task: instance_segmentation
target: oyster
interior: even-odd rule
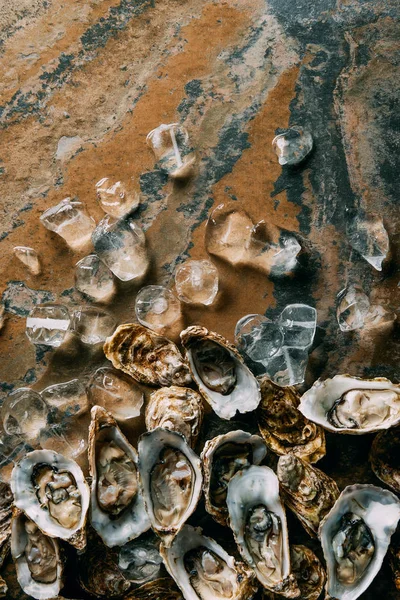
[[[300,598],[303,600],[318,600],[324,586],[326,578],[325,572],[320,562],[312,550],[305,546],[301,545],[294,545],[290,547],[290,552],[292,571],[300,590]]]
[[[162,427],[169,430],[176,431],[184,435],[189,445],[194,447],[199,433],[203,417],[202,397],[192,389],[176,386],[162,388],[152,393],[146,408],[145,416],[147,429],[151,430],[157,427]]]
[[[122,544],[139,536],[150,527],[150,522],[147,516],[139,486],[137,464],[137,454],[120,430],[111,414],[101,407],[95,405],[91,411],[92,420],[89,431],[90,444],[89,449],[89,468],[92,479],[91,488],[91,501],[90,512],[92,525],[107,546],[111,547]]]
[[[389,428],[400,423],[400,385],[394,384],[386,378],[364,379],[353,377],[349,375],[337,375],[331,379],[323,381],[319,380],[302,396],[299,409],[304,416],[328,430],[337,433],[360,434],[369,433]]]
[[[90,495],[88,486],[80,468],[73,460],[65,458],[61,455],[49,450],[36,450],[29,453],[14,467],[11,478],[11,487],[14,497],[14,505],[24,512],[39,528],[42,532],[51,537],[57,537],[67,541],[79,549],[83,548],[86,542],[84,529],[89,502]]]
[[[205,503],[206,510],[222,525],[227,525],[228,511],[226,504],[227,489],[230,479],[241,469],[254,464],[258,465],[265,457],[267,450],[264,442],[261,437],[240,430],[236,430],[216,437],[206,442],[201,457],[203,468]]]
[[[112,363],[114,367],[123,371],[141,383],[156,386],[168,386],[172,385],[185,386],[191,383],[191,379],[188,367],[177,347],[173,342],[141,325],[133,323],[120,325],[115,331],[113,335],[107,339],[104,345],[104,352],[106,356]]]
[[[239,563],[211,538],[202,535],[201,529],[185,525],[176,537],[170,548],[161,547],[161,552],[166,568],[180,589],[185,600],[248,600],[252,597],[256,590],[253,577],[249,570]]]
[[[281,488],[283,498],[286,504],[297,516],[308,533],[313,537],[317,535],[320,522],[331,509],[339,496],[339,490],[336,482],[320,470],[312,466],[305,461],[293,455],[284,455],[279,458],[277,468],[277,474]]]
[[[175,536],[195,509],[201,494],[202,482],[201,464],[199,458],[188,445],[181,434],[158,427],[150,432],[145,433],[140,437],[138,446],[140,479],[145,503],[152,527],[162,538],[166,546],[170,545]]]
[[[150,531],[149,533],[122,546],[119,551],[118,564],[124,575],[128,580],[138,585],[141,585],[160,576],[163,562],[159,552],[160,538]]]
[[[11,533],[11,522],[13,498],[9,485],[0,481],[0,567],[2,566],[5,557],[8,552],[8,543]]]
[[[281,387],[273,383],[267,377],[260,380],[261,400],[257,410],[257,418],[260,431],[268,447],[274,452],[279,455],[290,453],[310,462],[314,463],[321,459],[326,453],[325,435],[323,428],[305,418],[298,410],[300,398],[293,387]]]
[[[164,577],[166,578],[157,579],[140,586],[124,597],[124,600],[184,600],[179,588],[177,588],[173,579],[169,577]]]
[[[63,564],[60,553],[58,541],[44,534],[33,521],[28,518],[20,511],[16,511],[12,521],[11,553],[15,563],[18,582],[25,593],[39,600],[51,599],[58,595],[62,585]]]
[[[395,586],[400,592],[400,531],[398,531],[392,536],[391,544],[389,550],[389,563],[391,568],[393,572]]]
[[[380,432],[375,438],[372,444],[370,454],[370,460],[373,471],[378,478],[398,493],[400,493],[400,467],[399,463],[400,449],[400,427]]]
[[[299,590],[291,573],[287,525],[285,511],[279,496],[279,485],[277,477],[269,467],[263,466],[252,466],[239,472],[230,481],[228,487],[227,502],[230,524],[241,555],[249,566],[253,568],[260,583],[268,590],[282,594],[289,598],[299,597]]]
[[[260,392],[258,383],[256,379],[244,363],[236,348],[221,336],[202,327],[194,326],[188,328],[181,333],[181,341],[186,350],[190,368],[192,375],[198,386],[201,393],[219,417],[228,420],[235,416],[237,411],[244,413],[252,411],[257,407],[260,401]]]
[[[379,571],[388,548],[391,536],[395,530],[400,517],[400,501],[394,494],[381,488],[370,485],[355,485],[346,487],[332,509],[320,525],[319,534],[327,566],[327,581],[326,590],[328,596],[338,600],[355,600],[367,589]]]

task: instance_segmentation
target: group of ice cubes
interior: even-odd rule
[[[259,373],[268,375],[272,381],[282,386],[289,386],[301,383],[304,381],[308,360],[308,353],[314,339],[317,321],[317,312],[315,308],[305,304],[291,304],[286,306],[275,322],[262,315],[253,314],[242,317],[236,325],[235,334],[235,341],[241,353],[253,362],[258,363]]]

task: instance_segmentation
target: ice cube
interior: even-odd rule
[[[113,275],[109,268],[101,261],[97,255],[92,254],[83,258],[76,264],[75,273],[75,287],[81,292],[95,301],[105,303],[110,301],[116,292],[116,288]]]
[[[209,305],[213,303],[218,292],[218,272],[216,267],[208,260],[189,260],[177,267],[175,275],[175,285],[179,299],[185,303]]]
[[[363,327],[370,308],[370,302],[368,297],[358,285],[351,284],[339,293],[337,299],[337,309],[336,314],[338,323],[341,330],[345,332],[352,331]]]
[[[144,396],[136,382],[124,374],[107,367],[103,367],[96,370],[92,376],[88,385],[88,393],[91,405],[97,405],[101,406],[112,414],[117,421],[123,422],[139,416],[144,400]]]
[[[87,212],[85,204],[77,200],[73,200],[70,198],[66,198],[57,205],[48,209],[41,215],[40,219],[43,225],[48,229],[60,235],[73,250],[82,250],[90,244],[91,236],[96,226],[94,220]]]
[[[376,215],[368,215],[366,216],[357,216],[351,221],[348,227],[348,237],[350,245],[368,262],[378,271],[382,271],[382,265],[389,251],[389,240],[388,235],[381,218]]]
[[[135,307],[136,317],[141,324],[157,332],[161,332],[166,329],[174,327],[180,320],[182,316],[181,309],[181,304],[177,297],[168,289],[163,286],[153,285],[142,287],[136,296]]]
[[[291,348],[306,349],[312,345],[316,329],[317,317],[317,313],[316,309],[305,304],[292,304],[285,307],[279,317],[278,322],[284,335],[283,347]]]
[[[35,306],[27,318],[26,323],[26,333],[31,343],[56,347],[60,346],[63,342],[70,327],[70,316],[67,308],[62,305],[49,303]]]
[[[82,456],[86,457],[88,445],[88,430],[90,422],[90,413],[69,415],[56,410],[52,415],[52,422],[48,424],[47,428],[41,431],[40,440],[40,446],[44,449],[52,450],[68,458],[75,460]]]
[[[112,180],[106,176],[96,183],[96,196],[99,203],[104,212],[117,218],[120,218],[134,211],[139,206],[140,200],[140,195],[138,191],[133,189],[133,183],[131,180],[127,185],[124,182]]]
[[[4,431],[10,435],[17,435],[22,437],[27,441],[31,443],[35,442],[38,438],[40,431],[46,426],[48,413],[48,407],[40,394],[29,388],[19,388],[8,395],[1,408],[1,415]]]
[[[110,216],[106,216],[99,224],[93,233],[92,240],[97,254],[102,261],[106,264],[116,277],[123,281],[128,281],[143,277],[147,270],[149,263],[147,254],[145,236],[140,227],[131,221],[126,219],[122,219],[118,220]]]
[[[89,403],[85,387],[79,379],[74,379],[66,382],[63,382],[51,385],[42,390],[41,397],[50,408],[54,409],[67,416],[85,414],[89,408]]]
[[[116,321],[113,315],[101,308],[93,306],[81,306],[73,311],[71,322],[71,331],[85,344],[92,345],[104,342],[113,332],[116,325]]]
[[[282,353],[281,357],[282,361],[282,368],[274,372],[271,376],[272,381],[281,386],[291,386],[303,383],[304,382],[308,361],[308,351],[305,349],[293,347],[282,347]]]
[[[33,275],[39,275],[41,271],[41,267],[39,257],[37,253],[34,249],[30,247],[21,246],[17,246],[12,249],[15,255],[28,269]]]
[[[284,165],[298,165],[310,152],[313,145],[313,140],[310,132],[298,126],[293,126],[283,131],[273,139],[272,143],[274,150],[278,157],[279,164]]]
[[[280,351],[283,341],[283,335],[279,326],[263,315],[251,314],[243,317],[237,322],[235,330],[235,341],[240,351],[254,361],[267,365],[272,357]]]
[[[163,124],[153,130],[148,134],[146,139],[147,143],[152,149],[159,163],[161,168],[167,172],[171,178],[180,179],[184,179],[190,177],[193,172],[195,160],[195,156],[190,147],[189,137],[186,129],[177,123],[171,124]]]

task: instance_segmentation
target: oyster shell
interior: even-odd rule
[[[267,452],[265,444],[261,437],[241,430],[236,430],[216,437],[206,442],[201,457],[203,469],[205,504],[206,510],[222,525],[227,525],[228,511],[226,504],[227,490],[230,479],[241,469],[254,464],[258,465],[264,458]]]
[[[10,488],[8,484],[0,482],[0,567],[1,567],[8,552],[8,544],[11,534],[11,522],[12,512],[13,496]]]
[[[320,522],[332,508],[339,496],[339,490],[335,481],[320,470],[312,466],[308,463],[293,455],[284,455],[279,458],[277,468],[277,475],[281,488],[282,496],[286,504],[297,516],[308,533],[313,537],[317,536]]]
[[[290,453],[310,462],[314,463],[321,459],[326,453],[325,434],[323,428],[305,418],[298,410],[300,398],[295,389],[291,387],[281,387],[273,383],[267,377],[260,380],[261,400],[257,410],[257,418],[260,431],[268,447],[274,452],[279,455]]]
[[[189,445],[193,447],[198,437],[203,417],[202,397],[192,389],[176,386],[162,388],[152,393],[148,402],[145,413],[146,427],[149,431],[159,426],[183,434]]]
[[[169,549],[162,545],[160,551],[167,569],[181,590],[185,600],[249,600],[256,590],[252,573],[242,565],[238,563],[218,544],[212,539],[203,535],[200,528],[196,529],[186,524],[176,537]]]
[[[300,598],[303,600],[318,600],[324,586],[326,579],[326,574],[320,562],[312,550],[303,545],[294,545],[290,547],[290,552],[292,571],[300,590]]]
[[[163,567],[163,562],[159,552],[160,538],[150,531],[149,533],[122,546],[119,551],[118,564],[124,575],[128,580],[138,585],[143,584],[160,577],[160,572]]]
[[[11,553],[15,563],[18,582],[25,593],[38,600],[44,600],[52,598],[58,595],[62,585],[63,562],[60,553],[59,545],[57,540],[45,535],[34,522],[27,518],[25,514],[16,510],[12,520]]]
[[[393,573],[395,586],[400,592],[400,531],[398,531],[393,535],[389,549],[389,563]]]
[[[157,579],[140,586],[124,597],[124,600],[184,600],[182,594],[172,578],[166,576],[165,578]]]
[[[372,444],[370,454],[370,460],[373,471],[378,478],[398,493],[400,493],[400,467],[399,463],[400,449],[400,427],[380,432],[375,438]]]
[[[136,452],[122,433],[112,415],[100,406],[94,406],[91,411],[92,420],[89,431],[89,468],[92,479],[91,488],[91,500],[90,513],[92,526],[107,546],[111,547],[122,544],[137,537],[150,528],[150,522],[147,515],[139,486],[137,465],[138,459]]]
[[[299,590],[291,573],[287,525],[285,510],[279,496],[279,485],[277,477],[269,467],[263,466],[252,466],[239,472],[230,480],[228,487],[227,502],[231,527],[241,555],[248,565],[253,568],[260,583],[268,590],[282,594],[289,598],[295,598],[299,596]]]
[[[320,524],[319,534],[327,566],[327,581],[326,590],[328,596],[338,600],[355,600],[367,589],[379,571],[388,548],[391,536],[395,530],[400,517],[400,501],[394,494],[381,488],[370,485],[355,485],[346,487],[330,512]]]
[[[112,336],[107,339],[104,345],[104,352],[106,356],[112,363],[114,367],[123,371],[141,383],[153,386],[169,386],[173,385],[184,386],[189,385],[191,381],[188,367],[176,345],[165,337],[157,334],[146,327],[135,323],[120,325],[115,331]]]
[[[139,470],[143,496],[151,524],[155,532],[159,534],[167,547],[195,509],[201,494],[202,484],[201,462],[199,458],[188,445],[184,437],[180,434],[159,427],[142,435],[139,440],[138,448],[139,454]]]
[[[324,381],[319,380],[302,396],[299,409],[304,416],[328,430],[336,433],[361,434],[370,433],[391,427],[400,423],[400,385],[394,384],[386,378],[363,379],[346,375],[338,375]]]
[[[181,340],[186,352],[190,368],[193,378],[196,382],[202,395],[211,406],[218,416],[228,420],[235,416],[237,411],[244,413],[253,411],[258,405],[261,397],[258,382],[251,372],[244,363],[236,348],[221,336],[202,327],[194,326],[188,328],[181,333]]]
[[[14,467],[11,478],[11,487],[14,497],[14,505],[24,512],[39,528],[42,532],[51,537],[57,537],[67,541],[79,549],[83,548],[86,542],[85,529],[86,516],[89,505],[90,491],[80,467],[71,459],[67,459],[61,455],[49,450],[36,450],[29,453]]]

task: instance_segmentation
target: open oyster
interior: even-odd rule
[[[89,468],[92,479],[91,488],[91,523],[106,545],[110,547],[123,544],[128,541],[137,537],[150,527],[150,522],[147,515],[139,486],[137,463],[137,454],[120,430],[111,414],[101,407],[95,405],[91,411],[92,420],[89,431]]]
[[[372,469],[377,477],[387,485],[400,494],[400,466],[399,462],[400,450],[400,427],[380,432],[375,438],[372,444],[370,454],[370,460]]]
[[[86,538],[84,529],[89,502],[90,492],[80,467],[71,459],[67,459],[61,455],[49,450],[36,450],[29,453],[14,467],[11,478],[11,488],[14,495],[14,505],[24,512],[39,528],[42,532],[51,537],[56,537],[65,540],[80,549],[85,546]]]
[[[230,480],[228,487],[227,501],[230,523],[240,553],[249,566],[253,568],[258,579],[264,587],[271,591],[279,593],[289,598],[296,598],[300,593],[291,571],[288,536],[285,510],[279,496],[279,485],[277,477],[269,467],[263,466],[252,466],[239,472]]]
[[[131,541],[121,547],[119,551],[118,564],[124,575],[128,580],[138,585],[141,585],[160,577],[160,572],[163,567],[163,562],[159,552],[160,538],[151,531],[137,539]]]
[[[261,437],[240,430],[236,430],[216,437],[206,442],[201,457],[203,468],[205,503],[206,510],[222,525],[227,525],[228,515],[226,500],[229,481],[239,470],[254,464],[258,465],[265,457],[267,450],[264,442]]]
[[[295,389],[291,387],[281,387],[273,383],[267,378],[263,378],[260,383],[261,395],[261,401],[257,410],[257,418],[260,431],[268,447],[278,455],[287,454],[293,454],[314,464],[326,454],[325,434],[322,428],[304,417],[298,410],[300,398]]]
[[[299,409],[304,416],[328,430],[337,433],[360,434],[370,433],[391,427],[400,423],[400,385],[394,384],[386,378],[364,379],[353,377],[349,375],[337,375],[331,379],[323,381],[319,380],[302,396]]]
[[[379,571],[388,548],[391,536],[395,530],[400,517],[400,501],[394,494],[381,488],[370,485],[354,485],[346,487],[332,509],[322,522],[320,526],[319,534],[327,566],[327,582],[326,589],[328,597],[340,600],[355,600],[367,589]]]
[[[315,468],[305,461],[293,455],[284,455],[279,458],[277,468],[277,475],[281,486],[282,496],[286,504],[297,516],[310,536],[317,536],[320,522],[331,509],[339,496],[339,490],[335,481],[320,470]]]
[[[202,397],[192,389],[176,386],[162,388],[152,393],[146,407],[145,417],[146,421],[146,429],[151,430],[157,427],[162,427],[169,430],[176,431],[184,435],[189,445],[194,447],[199,433],[203,417]]]
[[[251,572],[242,565],[238,563],[218,544],[212,539],[203,535],[200,528],[199,530],[186,524],[176,537],[169,549],[162,545],[160,551],[167,569],[181,590],[185,600],[250,600],[256,589]]]
[[[143,496],[152,527],[162,538],[166,546],[170,545],[175,536],[195,509],[201,494],[202,482],[201,464],[199,458],[189,446],[182,435],[159,427],[142,435],[139,440],[138,448],[139,454],[139,467]]]
[[[258,382],[251,372],[244,363],[236,348],[221,336],[202,327],[194,326],[188,328],[181,333],[181,341],[186,350],[190,368],[192,375],[198,386],[201,393],[219,417],[228,420],[235,416],[236,412],[244,413],[253,411],[258,405],[260,401],[260,392]]]
[[[177,347],[173,342],[163,336],[157,334],[146,327],[134,323],[120,325],[115,331],[113,335],[107,339],[104,345],[104,352],[106,356],[112,363],[114,367],[123,371],[141,383],[156,386],[168,386],[172,385],[185,386],[191,383],[191,379],[188,367]]]
[[[44,534],[33,521],[28,518],[20,511],[15,511],[12,522],[11,551],[16,568],[18,582],[25,593],[38,600],[44,600],[57,597],[62,585],[62,577],[63,565],[57,540],[51,538]]]

